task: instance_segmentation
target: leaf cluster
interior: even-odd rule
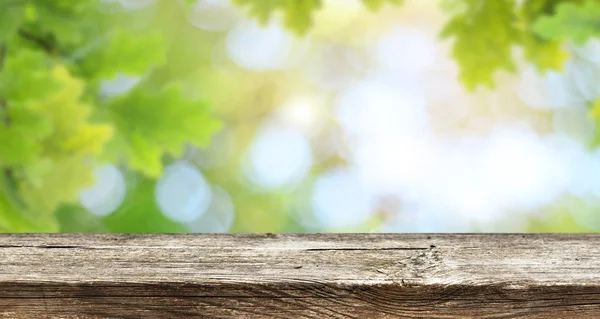
[[[164,157],[180,154],[187,143],[198,146],[207,145],[212,134],[219,128],[219,122],[211,116],[206,102],[187,98],[179,87],[177,78],[162,76],[160,88],[150,81],[164,66],[168,58],[166,31],[156,26],[138,28],[136,18],[116,4],[97,0],[7,0],[0,3],[0,230],[23,231],[57,231],[57,224],[54,213],[61,205],[77,201],[79,190],[94,183],[94,168],[109,161],[154,177],[161,175]],[[98,92],[102,81],[109,80],[120,74],[141,77],[140,83],[131,90],[117,96],[104,96]]]

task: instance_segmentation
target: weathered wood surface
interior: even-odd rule
[[[21,235],[0,235],[0,318],[288,318],[600,318],[600,236],[592,235],[402,235],[380,234],[248,235]]]

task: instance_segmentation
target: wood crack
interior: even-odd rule
[[[421,251],[428,250],[431,248],[409,247],[391,247],[387,248],[318,248],[304,249],[304,251]]]

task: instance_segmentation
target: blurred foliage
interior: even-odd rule
[[[275,13],[283,13],[285,26],[292,31],[300,35],[304,34],[309,30],[313,23],[313,16],[314,12],[322,7],[323,0],[235,0],[231,0],[238,5],[244,6],[249,8],[248,12],[250,16],[254,16],[263,24],[267,23]],[[367,9],[374,11],[378,10],[386,3],[390,3],[395,5],[399,5],[405,0],[361,0]]]
[[[11,0],[0,3],[0,116],[0,164],[2,168],[2,192],[0,198],[3,208],[0,212],[0,228],[12,231],[57,231],[59,226],[54,213],[61,204],[72,204],[77,201],[79,190],[94,183],[93,168],[106,162],[127,164],[131,168],[156,178],[162,171],[162,159],[167,155],[180,155],[186,143],[197,146],[207,145],[213,132],[219,128],[219,122],[211,116],[206,103],[187,98],[179,87],[178,78],[161,72],[168,65],[167,46],[168,31],[158,22],[143,28],[136,27],[136,17],[117,8],[115,4],[93,0],[76,1]],[[98,92],[99,81],[111,79],[118,74],[140,76],[144,78],[133,90],[121,96],[111,97],[101,96]]]
[[[168,160],[182,155],[186,145],[205,147],[221,126],[206,98],[210,93],[197,95],[190,87],[211,88],[204,75],[214,71],[206,67],[217,38],[200,34],[185,22],[185,9],[176,1],[159,1],[156,17],[144,10],[129,12],[123,10],[115,3],[97,0],[5,0],[0,2],[0,231],[31,232],[84,231],[149,232],[183,232],[186,228],[163,217],[153,202],[153,185]],[[460,78],[467,89],[473,90],[480,85],[494,86],[494,77],[497,71],[516,71],[513,48],[521,46],[525,59],[543,70],[560,69],[567,56],[561,46],[566,39],[581,43],[600,32],[600,1],[592,0],[454,0],[443,2],[450,18],[441,36],[453,40],[452,56],[460,66]],[[106,162],[129,169],[139,182],[119,210],[110,216],[101,218],[88,215],[76,202],[80,190],[94,183],[93,169]],[[231,0],[263,24],[281,13],[286,28],[300,36],[307,34],[312,26],[314,13],[323,6],[322,0]],[[285,214],[270,214],[271,223],[265,224],[266,213],[271,210],[285,211],[285,201],[276,194],[260,200],[238,189],[235,203],[240,212],[234,231],[302,230],[299,226]],[[141,81],[131,91],[115,96],[106,96],[99,93],[100,83],[119,74],[141,77]],[[379,10],[384,4],[401,5],[403,0],[361,0],[367,10]],[[235,190],[238,181],[222,180],[221,184]],[[227,111],[242,113],[247,112],[231,107]],[[190,69],[188,61],[199,61]]]
[[[510,72],[516,71],[513,49],[521,46],[525,59],[537,66],[540,71],[551,70],[560,70],[567,56],[561,45],[563,40],[571,39],[580,44],[584,43],[590,36],[597,35],[600,31],[600,3],[596,0],[526,0],[522,1],[510,0],[489,1],[471,0],[444,0],[440,8],[452,15],[440,35],[441,39],[454,39],[452,55],[461,68],[460,79],[468,90],[474,91],[480,84],[491,88],[495,86],[494,78],[496,72],[502,70]],[[232,0],[238,4],[249,7],[249,14],[256,17],[264,25],[276,11],[283,10],[285,24],[290,30],[302,35],[306,33],[312,24],[312,14],[323,5],[320,0],[299,1],[295,0],[282,1],[278,0]],[[402,4],[404,0],[362,0],[365,6],[372,10],[377,10],[386,2],[396,5]]]
[[[496,72],[502,70],[510,72],[516,72],[513,48],[522,46],[525,59],[537,66],[540,71],[560,69],[567,56],[561,46],[560,38],[552,35],[566,23],[563,17],[564,7],[574,7],[582,1],[576,0],[528,0],[520,1],[508,0],[496,1],[458,0],[450,11],[454,14],[442,32],[442,38],[454,38],[453,51],[453,56],[459,64],[461,69],[460,77],[467,89],[474,90],[481,84],[493,89],[495,83],[494,78]],[[551,29],[546,21],[551,21],[555,28]]]
[[[159,177],[162,171],[161,157],[165,154],[170,154],[177,157],[183,155],[185,142],[195,145],[207,145],[210,141],[211,134],[219,129],[219,122],[206,118],[207,108],[203,103],[184,99],[180,88],[174,85],[170,85],[157,92],[136,88],[123,97],[117,97],[110,103],[109,108],[115,126],[120,135],[115,140],[115,148],[120,148],[118,154],[125,154],[131,168],[136,169],[151,177]]]
[[[579,4],[571,2],[567,2],[559,6],[553,16],[545,16],[539,19],[534,26],[534,31],[539,35],[548,40],[562,40],[571,39],[577,44],[584,44],[592,37],[600,35],[600,3],[590,0],[582,4]]]
[[[441,34],[443,38],[455,37],[452,54],[461,67],[460,80],[470,89],[474,89],[476,85],[483,84],[493,87],[492,76],[496,70],[501,69],[516,71],[510,50],[518,42],[519,31],[513,20],[515,16],[513,1],[466,1],[467,7],[463,12],[455,15],[447,24]]]

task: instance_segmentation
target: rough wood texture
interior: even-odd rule
[[[600,318],[600,236],[590,235],[390,235],[386,234],[244,235],[64,235],[0,235],[0,318],[288,318]]]

